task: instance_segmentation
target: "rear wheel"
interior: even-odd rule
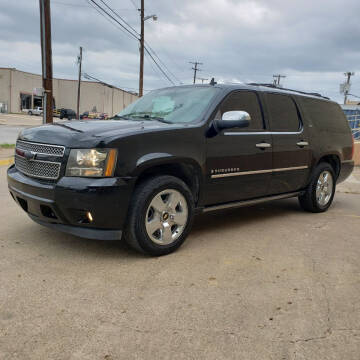
[[[31,115],[33,114],[32,111],[28,111],[28,115],[32,116]]]
[[[172,176],[158,176],[149,179],[140,184],[136,189],[130,205],[126,230],[124,235],[128,244],[136,250],[155,256],[165,255],[174,251],[181,246],[190,231],[193,219],[194,205],[192,193],[184,182],[177,178]]]
[[[302,208],[307,211],[317,213],[326,211],[331,205],[334,197],[336,185],[336,177],[333,169],[331,165],[327,163],[320,163],[315,169],[310,183],[303,195],[299,196],[299,201]]]

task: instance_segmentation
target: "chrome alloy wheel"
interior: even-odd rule
[[[174,189],[167,189],[155,195],[151,201],[149,206],[146,212],[145,223],[147,234],[153,242],[159,245],[169,245],[179,238],[185,229],[188,219],[188,206],[185,197],[178,191]]]
[[[323,207],[327,205],[331,198],[333,193],[333,179],[332,174],[328,171],[323,171],[320,175],[317,182],[316,191],[316,199],[318,204]]]

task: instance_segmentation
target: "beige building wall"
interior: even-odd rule
[[[138,96],[118,88],[111,88],[96,82],[83,81],[81,85],[80,108],[80,112],[91,111],[95,107],[98,112],[105,112],[111,116],[122,110],[126,106],[135,101]],[[8,111],[15,113],[21,112],[21,103],[20,94],[28,94],[33,98],[33,89],[42,86],[42,79],[40,75],[25,72],[14,69],[0,68],[0,102],[8,102]],[[56,79],[53,79],[53,90],[56,108],[68,108],[76,111],[77,103],[77,88],[78,84],[76,80]]]
[[[2,104],[6,104],[7,108],[8,108],[10,101],[10,79],[11,73],[9,69],[6,69],[0,68],[0,103]]]

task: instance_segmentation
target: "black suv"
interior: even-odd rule
[[[108,121],[73,121],[25,129],[20,134],[16,144],[15,164],[8,169],[8,182],[11,195],[33,220],[43,225],[86,238],[103,239],[124,239],[136,250],[153,255],[167,254],[178,248],[189,234],[194,215],[203,212],[255,204],[276,199],[298,197],[303,209],[313,212],[325,212],[332,203],[336,184],[347,178],[355,166],[352,160],[353,144],[351,132],[346,119],[339,105],[316,94],[309,94],[257,85],[204,85],[174,87],[156,90],[139,99]]]

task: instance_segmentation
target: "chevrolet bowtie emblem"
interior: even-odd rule
[[[16,149],[16,154],[27,159],[28,160],[32,160],[36,159],[37,152],[32,152],[32,151]]]

